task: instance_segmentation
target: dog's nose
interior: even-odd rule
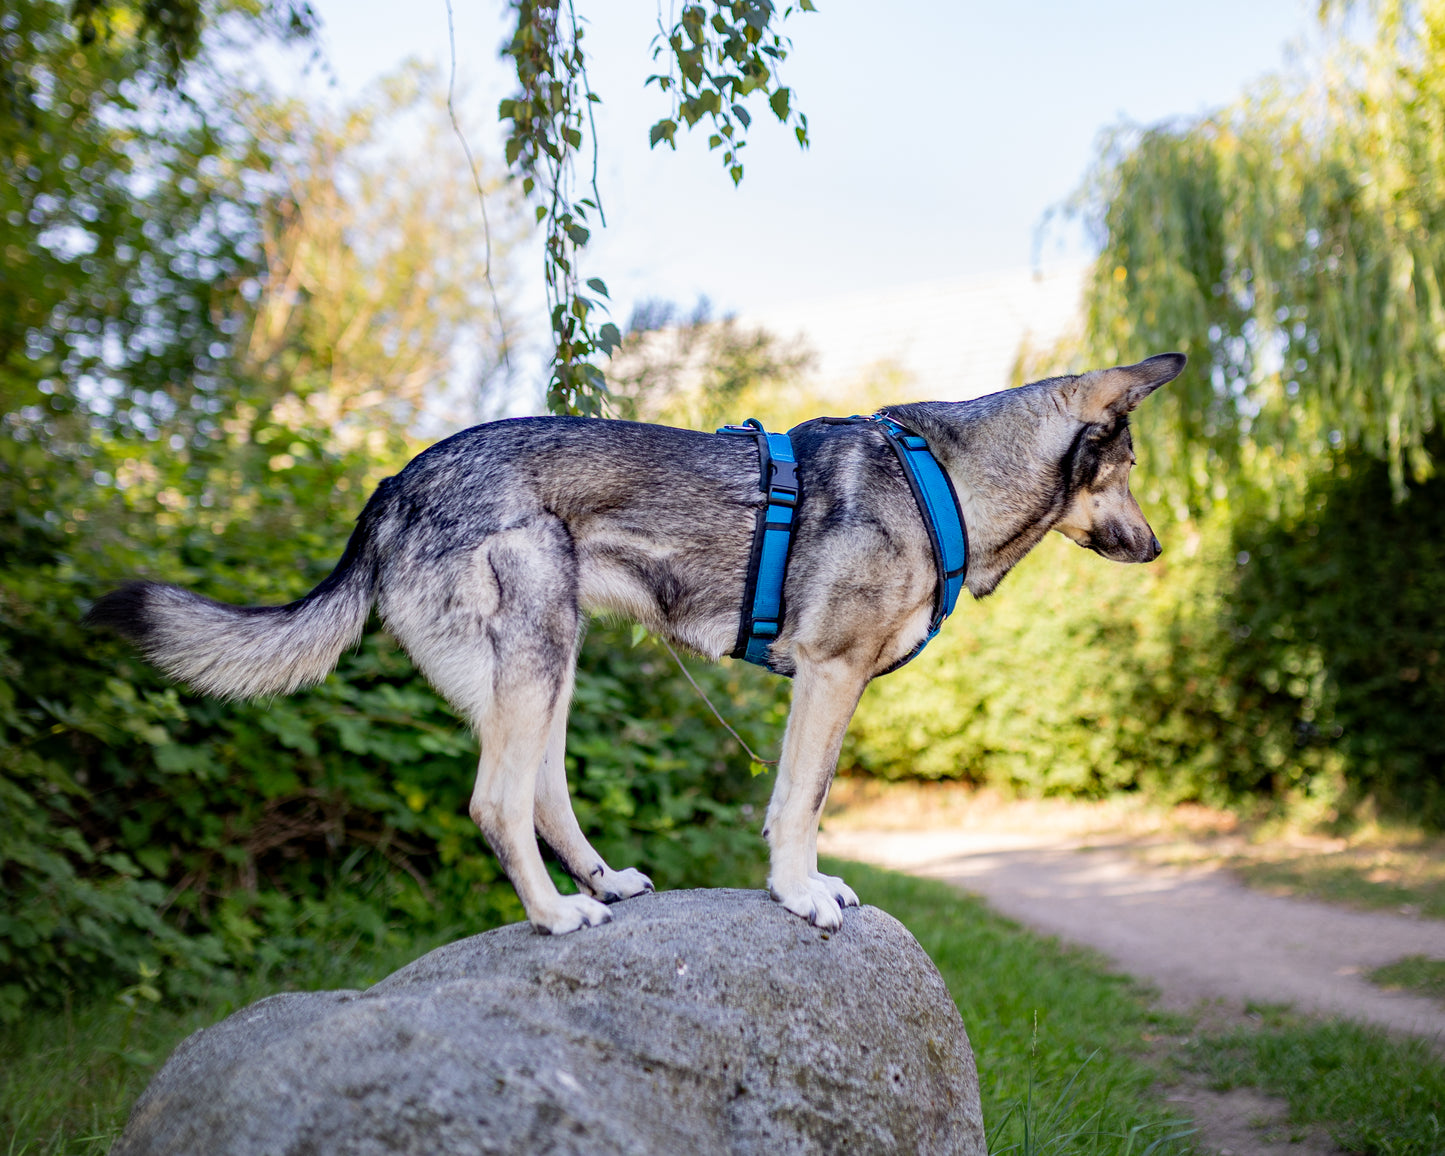
[[[1151,554],[1148,560],[1152,561],[1162,554],[1162,545],[1155,534],[1151,533]]]

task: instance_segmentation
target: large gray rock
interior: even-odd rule
[[[986,1153],[975,1064],[962,1022],[936,968],[900,923],[874,908],[849,909],[841,930],[829,935],[790,915],[760,892],[713,890],[651,894],[613,906],[614,922],[559,938],[540,937],[524,924],[506,927],[435,950],[365,992],[286,993],[265,999],[183,1042],[140,1099],[112,1156],[179,1154],[202,1156],[551,1153],[699,1156],[714,1153]]]

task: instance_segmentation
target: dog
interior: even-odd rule
[[[372,606],[426,677],[476,731],[482,751],[469,811],[510,878],[535,929],[557,935],[610,920],[607,904],[652,890],[646,874],[607,865],[584,836],[571,807],[564,764],[566,726],[580,641],[589,610],[626,618],[701,655],[718,658],[736,643],[757,512],[765,503],[754,440],[616,420],[539,416],[476,426],[431,446],[373,492],[335,570],[307,596],[286,606],[236,608],[160,582],[134,582],[98,600],[87,620],[125,635],[167,674],[203,693],[235,699],[282,694],[322,680],[361,634]],[[769,891],[787,910],[824,929],[836,929],[858,897],[841,879],[817,871],[816,834],[845,731],[867,682],[910,652],[928,630],[937,578],[930,540],[897,458],[874,423],[838,424],[819,418],[790,430],[802,491],[772,667],[795,678],[792,702],[764,832],[770,851]],[[882,413],[925,439],[956,491],[968,538],[967,589],[982,598],[1052,529],[1115,562],[1149,563],[1162,549],[1127,485],[1134,456],[1127,415],[1147,396],[1182,372],[1185,356],[1163,353],[1133,365],[1050,379],[964,402],[925,402],[887,407]],[[559,893],[544,867],[536,836],[548,843],[580,888],[574,896]]]

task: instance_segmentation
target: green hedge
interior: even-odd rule
[[[1223,805],[1256,802],[1313,805],[1321,817],[1346,816],[1367,796],[1384,810],[1445,827],[1445,737],[1439,725],[1445,703],[1445,478],[1433,478],[1396,503],[1384,463],[1343,455],[1310,484],[1296,514],[1220,513],[1211,525],[1160,525],[1165,555],[1148,567],[1116,567],[1053,536],[1020,565],[997,594],[981,603],[964,604],[942,634],[914,664],[868,689],[850,735],[845,761],[856,771],[890,777],[959,778],[1030,793],[1100,795],[1116,789],[1144,789],[1169,800],[1195,799]]]

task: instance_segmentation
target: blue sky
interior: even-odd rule
[[[600,186],[610,226],[595,239],[585,272],[608,280],[622,322],[638,298],[660,297],[688,304],[705,293],[719,310],[765,314],[769,308],[840,294],[1024,267],[1031,261],[1036,228],[1047,209],[1068,196],[1087,171],[1100,130],[1123,119],[1147,122],[1205,111],[1234,99],[1252,80],[1284,64],[1288,45],[1310,34],[1312,6],[1289,0],[1026,2],[817,0],[820,11],[789,20],[795,50],[782,72],[810,122],[814,145],[805,154],[769,114],[755,119],[742,187],[734,189],[702,136],[679,140],[678,152],[647,148],[647,127],[667,110],[663,96],[641,84],[651,69],[649,44],[659,18],[659,0],[578,0],[578,15],[587,20],[593,87],[599,92]],[[323,22],[323,42],[337,88],[349,94],[411,55],[446,64],[448,44],[445,0],[312,0]],[[490,129],[474,146],[496,159],[495,106],[511,85],[496,52],[506,28],[499,0],[454,0],[459,74],[468,82],[475,122]],[[540,268],[523,265],[524,299],[541,301]]]

